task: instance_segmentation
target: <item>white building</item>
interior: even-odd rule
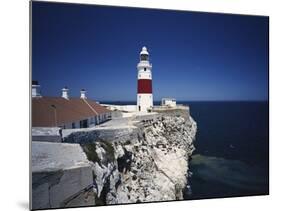
[[[176,99],[172,98],[162,98],[161,103],[162,106],[175,107],[176,107]]]
[[[151,69],[152,71],[152,66],[149,61],[149,54],[146,47],[143,47],[141,52],[140,53],[140,61],[137,66],[138,74],[138,80],[137,101],[137,110],[140,111],[145,111],[146,113],[147,109],[154,107],[153,106],[153,102],[152,85],[152,74]]]

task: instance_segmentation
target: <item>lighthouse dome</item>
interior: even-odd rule
[[[140,53],[141,55],[145,54],[148,55],[149,54],[146,47],[144,46],[143,45],[142,50]]]

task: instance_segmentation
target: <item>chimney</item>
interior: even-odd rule
[[[62,98],[64,98],[68,100],[69,100],[69,94],[68,93],[69,89],[66,87],[65,86],[62,90]]]
[[[41,97],[40,90],[40,86],[38,82],[39,81],[33,80],[32,81],[32,97]]]
[[[86,90],[85,89],[81,89],[80,94],[81,94],[80,97],[82,99],[87,99],[86,94]]]

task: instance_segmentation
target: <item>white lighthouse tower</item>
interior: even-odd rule
[[[141,52],[140,53],[140,61],[137,66],[138,72],[137,102],[137,110],[140,111],[147,111],[147,109],[152,107],[153,105],[152,83],[152,74],[151,69],[152,71],[152,66],[149,61],[149,54],[146,47],[143,47]]]

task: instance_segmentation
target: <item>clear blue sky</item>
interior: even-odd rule
[[[154,99],[158,100],[164,97],[174,97],[178,100],[194,101],[199,100],[268,100],[268,17],[230,15],[202,13],[115,7],[106,7],[89,5],[52,3],[32,2],[32,80],[38,80],[42,88],[42,94],[46,96],[57,96],[61,94],[61,87],[69,86],[71,96],[78,96],[81,88],[86,89],[88,97],[101,101],[113,101],[136,100],[137,80],[137,71],[136,66],[139,60],[139,53],[142,46],[147,46],[152,64],[153,86]]]

